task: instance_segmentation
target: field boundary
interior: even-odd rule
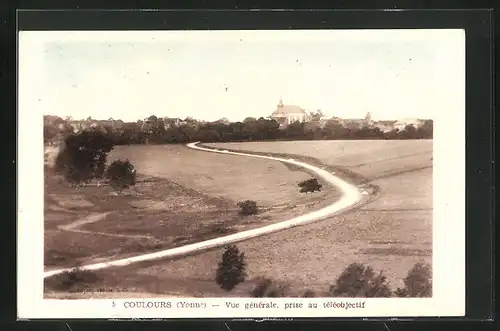
[[[83,270],[95,270],[102,269],[114,266],[125,266],[134,263],[155,260],[165,258],[171,258],[183,256],[196,253],[253,238],[317,221],[339,214],[357,207],[362,203],[366,203],[369,197],[364,192],[368,192],[364,189],[352,184],[325,170],[325,167],[319,167],[292,159],[287,159],[270,156],[264,156],[256,154],[224,151],[197,146],[198,142],[187,144],[187,147],[196,150],[245,156],[250,157],[263,158],[296,165],[314,172],[325,180],[330,184],[339,188],[342,193],[341,198],[328,206],[285,221],[254,229],[248,230],[200,242],[157,252],[119,259],[111,261],[88,265],[78,267]],[[74,268],[66,268],[44,272],[44,278],[46,278],[72,270]]]

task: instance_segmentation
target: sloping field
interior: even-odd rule
[[[117,148],[109,157],[110,162],[117,158],[132,160],[140,174],[137,185],[118,195],[108,186],[95,186],[75,188],[70,187],[59,177],[46,170],[45,178],[45,268],[71,267],[86,263],[97,262],[175,247],[217,237],[226,234],[262,226],[296,216],[321,207],[337,199],[339,193],[327,185],[323,191],[312,194],[299,194],[297,185],[299,181],[310,178],[309,174],[286,166],[278,162],[240,158],[193,151],[183,146],[132,146]],[[257,201],[261,212],[255,216],[245,217],[238,215],[237,202],[248,199]]]
[[[249,199],[257,201],[260,205],[271,206],[284,203],[314,201],[319,197],[326,198],[330,195],[325,191],[314,195],[307,195],[299,193],[297,186],[298,182],[312,177],[301,169],[292,169],[281,163],[275,161],[211,153],[204,153],[192,150],[180,145],[153,145],[151,146],[118,146],[110,154],[107,161],[111,162],[118,158],[127,158],[137,167],[138,171],[146,175],[165,178],[184,186],[214,197],[221,197],[236,202]]]
[[[216,143],[215,147],[265,153],[279,153],[300,155],[315,158],[325,164],[345,167],[372,180],[386,176],[395,175],[402,172],[414,171],[432,166],[432,140],[374,140],[370,141],[349,140],[345,141],[296,141],[272,142],[226,143]]]
[[[185,296],[247,296],[256,278],[265,276],[288,282],[298,296],[308,288],[323,294],[349,263],[358,262],[370,264],[375,270],[383,270],[393,288],[400,286],[409,269],[418,261],[432,262],[432,141],[413,141],[322,141],[249,143],[233,144],[217,144],[217,147],[250,152],[283,153],[313,157],[323,164],[344,167],[366,178],[364,182],[379,186],[380,191],[375,200],[354,211],[319,222],[287,230],[242,242],[237,245],[245,254],[249,280],[230,293],[226,293],[218,288],[214,281],[217,264],[224,250],[219,249],[171,261],[158,261],[99,271],[105,285],[111,287],[131,287],[138,291],[153,293],[178,293]]]

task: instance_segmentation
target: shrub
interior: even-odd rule
[[[106,173],[106,177],[108,178],[110,186],[116,189],[123,189],[135,185],[136,179],[136,171],[133,165],[127,160],[124,161],[120,160],[116,160],[107,168]]]
[[[318,296],[317,295],[314,291],[310,290],[306,290],[302,296],[302,297],[306,298],[310,298]]]
[[[407,276],[404,280],[405,288],[398,288],[395,292],[395,296],[400,297],[432,297],[432,270],[430,265],[426,263],[420,262],[414,265],[412,269],[408,272]]]
[[[376,274],[370,266],[358,263],[353,263],[346,268],[338,278],[335,285],[330,288],[330,295],[341,297],[391,297],[392,293],[388,285],[386,278],[382,273]]]
[[[246,275],[245,271],[246,267],[244,253],[240,253],[238,249],[235,245],[228,246],[223,254],[221,261],[216,272],[216,282],[223,290],[230,291],[240,283],[244,282]]]
[[[310,179],[306,180],[299,183],[298,185],[300,188],[300,192],[303,193],[319,191],[321,191],[322,186],[315,177]]]
[[[231,232],[231,229],[227,227],[224,223],[217,223],[212,226],[211,225],[210,231],[221,235],[226,234]]]
[[[97,274],[92,271],[88,270],[83,270],[79,268],[75,268],[69,271],[66,271],[59,275],[53,277],[52,281],[54,285],[53,286],[55,290],[72,292],[76,292],[81,291],[87,289],[91,285],[99,282],[101,279]]]
[[[240,202],[237,204],[240,209],[239,212],[240,214],[245,216],[257,214],[258,212],[257,202],[251,200],[247,200],[245,201]]]
[[[251,293],[250,293],[252,297],[272,297],[276,298],[281,297],[287,297],[290,291],[290,287],[287,283],[283,282],[276,281],[270,278],[260,278],[257,282]]]

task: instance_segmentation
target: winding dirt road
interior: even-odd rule
[[[228,154],[247,157],[269,159],[295,165],[310,170],[322,178],[328,183],[338,188],[342,193],[341,198],[332,204],[318,210],[281,222],[269,225],[256,229],[248,230],[217,238],[162,251],[109,261],[106,262],[82,266],[79,269],[92,270],[96,270],[116,266],[123,266],[138,262],[153,260],[170,257],[176,257],[195,252],[200,252],[209,249],[222,246],[290,228],[320,220],[338,214],[354,207],[363,199],[364,191],[357,187],[337,177],[325,170],[309,164],[290,159],[269,156],[257,155],[246,153],[232,152],[201,147],[197,146],[198,142],[187,144],[187,147],[193,149],[206,152]],[[71,270],[72,268],[53,270],[44,273],[44,278],[50,277]]]

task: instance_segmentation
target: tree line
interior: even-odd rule
[[[197,141],[206,142],[233,142],[279,140],[337,140],[384,139],[388,140],[401,139],[433,139],[433,121],[429,120],[417,128],[411,125],[406,126],[403,130],[395,129],[391,131],[385,132],[374,126],[354,127],[347,127],[340,123],[333,121],[328,121],[325,125],[320,126],[313,122],[305,123],[295,122],[281,129],[279,124],[276,120],[263,118],[255,119],[251,118],[243,121],[230,123],[218,122],[207,123],[193,121],[185,122],[181,125],[166,125],[163,119],[152,116],[145,121],[139,121],[135,123],[125,123],[119,128],[106,124],[101,127],[111,138],[115,145],[144,144],[170,144],[185,143]],[[47,126],[44,130],[45,139],[50,140],[57,135],[57,131]],[[66,125],[63,131],[68,132]]]

